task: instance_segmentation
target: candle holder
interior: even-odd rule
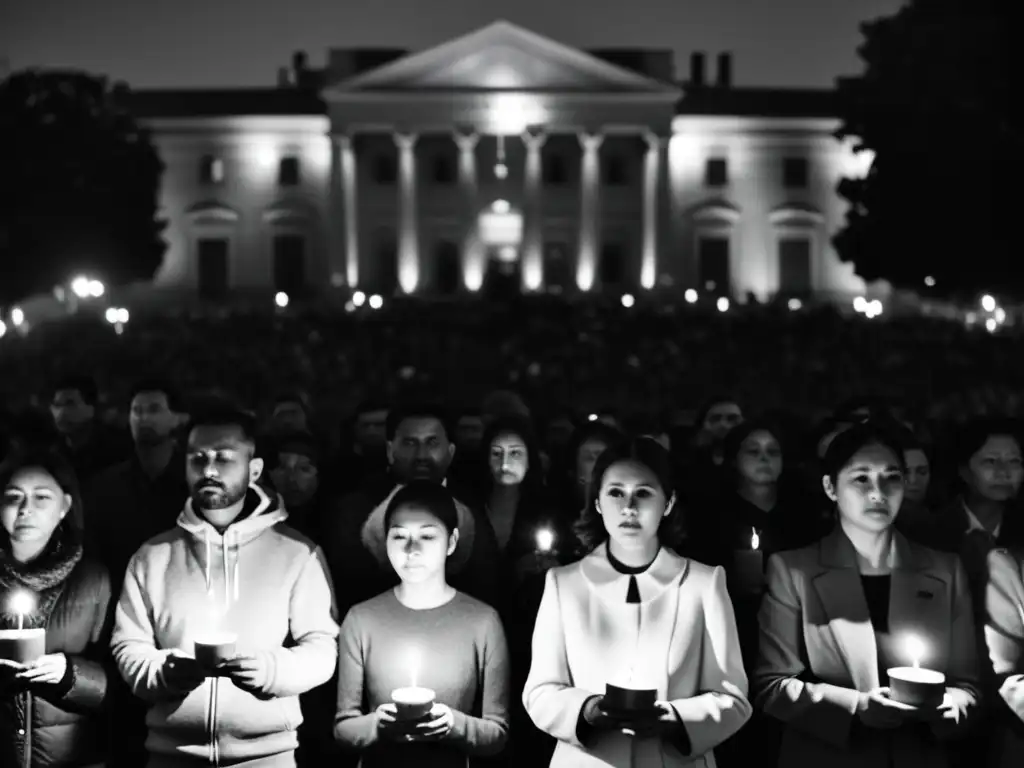
[[[657,689],[635,689],[606,684],[606,689],[601,708],[610,713],[618,715],[641,715],[649,713],[656,709]]]
[[[897,667],[887,670],[889,680],[890,696],[895,701],[922,709],[934,709],[941,706],[945,695],[946,682],[944,674],[933,670],[916,667]]]
[[[0,630],[0,658],[22,664],[33,662],[45,654],[45,629],[41,628],[28,629]]]
[[[194,641],[194,654],[197,661],[204,670],[213,673],[219,664],[232,658],[236,655],[237,635],[229,632],[221,632],[219,633],[210,633],[197,637]]]
[[[393,690],[391,695],[392,701],[396,708],[396,719],[402,722],[408,722],[422,719],[429,715],[435,703],[436,693],[432,689],[421,687],[406,687]]]

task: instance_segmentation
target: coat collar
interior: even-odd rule
[[[856,689],[864,692],[880,686],[877,643],[853,545],[838,526],[818,544],[820,571],[811,579],[828,619],[835,645]],[[904,637],[944,638],[948,633],[948,607],[953,587],[950,574],[937,568],[927,549],[915,546],[898,532],[894,531],[890,558],[891,574],[889,613],[889,632],[898,645]],[[950,651],[947,639],[944,646],[932,649],[937,657],[934,661],[942,662]],[[900,664],[909,664],[912,659],[906,658]]]
[[[689,561],[663,546],[652,564],[645,572],[635,576],[642,604],[651,602],[666,590],[681,583],[689,567]],[[615,570],[608,559],[606,545],[602,544],[582,560],[580,564],[583,576],[600,597],[608,602],[626,604],[626,596],[630,577]]]

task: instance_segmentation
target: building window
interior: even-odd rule
[[[779,280],[780,292],[786,296],[805,296],[811,294],[812,284],[812,238],[805,235],[789,235],[780,238],[778,242],[779,274]]]
[[[296,186],[300,183],[301,177],[301,168],[299,158],[292,156],[287,156],[280,159],[279,166],[278,181],[280,186]]]
[[[805,158],[792,157],[783,159],[783,183],[785,188],[790,189],[805,189],[808,185],[808,162]]]
[[[621,287],[624,282],[625,276],[626,248],[619,242],[605,242],[601,247],[599,260],[598,275],[600,284],[605,287]]]
[[[706,161],[705,176],[705,186],[712,188],[716,188],[723,187],[728,185],[728,164],[726,158],[711,158]]]
[[[306,265],[305,260],[306,242],[305,238],[299,235],[279,235],[273,237],[273,277],[275,289],[290,295],[300,295],[304,293],[307,285],[306,278]]]
[[[381,154],[374,158],[372,166],[372,174],[374,182],[379,185],[391,186],[395,184],[397,180],[397,160],[393,155]]]
[[[701,236],[698,241],[698,262],[700,290],[719,296],[729,295],[731,285],[730,264],[730,241],[728,235],[715,235]]]
[[[457,174],[456,164],[453,158],[445,155],[434,157],[432,165],[432,178],[434,183],[440,185],[451,185],[456,182]]]
[[[229,240],[225,238],[200,238],[197,242],[198,280],[198,292],[201,299],[208,300],[220,300],[227,297],[229,284]]]
[[[568,170],[565,158],[558,155],[546,155],[543,159],[542,171],[543,181],[545,185],[552,186],[565,186],[568,182]]]
[[[604,183],[609,186],[626,186],[629,182],[627,164],[625,158],[613,155],[605,158],[602,168],[603,171]]]
[[[222,183],[224,179],[224,165],[223,160],[212,155],[206,155],[201,159],[199,171],[200,179],[200,183],[209,185]]]

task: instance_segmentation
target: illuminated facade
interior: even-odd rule
[[[729,56],[719,56],[716,78],[707,79],[703,55],[694,55],[687,83],[675,83],[672,55],[661,51],[581,51],[500,22],[423,52],[333,50],[324,69],[312,70],[300,53],[275,88],[200,92],[139,92],[135,110],[151,128],[166,165],[162,201],[169,247],[156,286],[208,298],[244,291],[410,293],[451,297],[495,289],[571,293],[594,291],[635,292],[656,288],[758,296],[861,292],[864,284],[835,255],[829,238],[842,224],[846,207],[834,190],[841,177],[861,172],[859,159],[832,137],[837,126],[828,92],[734,88]]]

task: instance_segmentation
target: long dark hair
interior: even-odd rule
[[[523,440],[527,451],[528,468],[521,485],[522,496],[533,496],[542,492],[544,484],[544,471],[540,453],[539,442],[530,419],[517,415],[506,415],[495,419],[489,424],[484,432],[481,444],[488,466],[488,472],[485,487],[489,492],[495,483],[489,472],[489,458],[491,447],[495,439],[503,435],[514,435]]]
[[[603,519],[597,509],[597,505],[604,476],[610,467],[619,462],[631,461],[643,465],[654,474],[667,500],[671,500],[675,492],[672,463],[669,452],[656,441],[650,438],[638,438],[623,444],[610,446],[595,463],[592,479],[590,496],[580,518],[573,527],[583,553],[590,553],[609,538]],[[672,511],[661,521],[658,532],[659,540],[663,546],[679,551],[684,541],[683,514],[677,499]]]

